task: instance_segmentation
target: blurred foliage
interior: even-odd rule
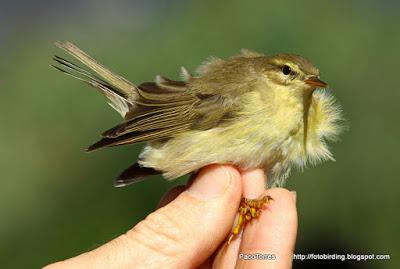
[[[35,268],[89,250],[123,233],[151,212],[164,192],[175,185],[185,183],[184,179],[172,182],[157,178],[126,188],[112,188],[112,178],[135,160],[140,148],[136,146],[104,150],[85,155],[83,149],[98,138],[100,132],[118,123],[119,117],[104,101],[103,97],[81,83],[66,77],[50,68],[51,56],[59,53],[52,44],[57,40],[71,40],[107,66],[135,83],[152,80],[158,73],[178,79],[178,68],[183,65],[192,70],[209,56],[227,57],[237,53],[243,47],[266,53],[287,52],[296,53],[310,58],[322,70],[322,78],[328,82],[343,107],[349,128],[332,148],[337,161],[292,174],[287,187],[298,192],[299,227],[297,253],[322,252],[391,254],[393,260],[360,262],[355,265],[370,268],[399,268],[400,263],[393,258],[400,253],[400,216],[395,213],[399,195],[398,150],[400,133],[398,104],[400,79],[398,64],[400,43],[399,26],[399,4],[395,1],[237,1],[96,1],[82,4],[73,0],[69,5],[47,1],[37,1],[35,7],[23,5],[30,1],[19,1],[13,5],[0,2],[2,19],[0,47],[0,161],[2,186],[0,190],[0,260],[3,268]]]

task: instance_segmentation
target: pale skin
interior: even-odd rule
[[[46,266],[45,269],[80,268],[112,269],[133,268],[283,268],[291,268],[297,230],[296,194],[283,188],[265,189],[266,178],[263,171],[259,169],[247,171],[240,171],[232,166],[224,165],[211,165],[202,169],[193,181],[186,186],[178,186],[166,194],[161,201],[158,209],[126,233],[103,245],[96,249],[72,258]],[[274,198],[264,209],[262,214],[247,225],[242,235],[235,237],[229,245],[226,242],[234,221],[242,195],[247,198],[253,199],[265,195],[269,195]],[[276,255],[276,260],[244,260],[238,258],[240,252],[248,254],[254,253],[271,254]]]

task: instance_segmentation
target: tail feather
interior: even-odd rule
[[[67,67],[72,70],[90,79],[100,80],[100,78],[99,78],[88,71],[69,61],[59,56],[55,55],[52,59],[63,66]]]
[[[52,65],[56,69],[68,75],[85,82],[96,88],[109,99],[109,104],[124,117],[125,115],[133,105],[138,94],[136,86],[125,79],[115,74],[97,62],[70,42],[61,43],[60,41],[55,44],[60,48],[63,49],[81,62],[94,72],[93,73],[59,56],[54,56],[53,60],[60,66]]]
[[[151,176],[161,174],[161,172],[154,169],[145,167],[141,167],[138,163],[135,163],[129,167],[125,170],[115,179],[114,184],[115,187],[122,187],[138,182],[145,180]]]
[[[117,75],[110,70],[98,63],[91,57],[81,50],[71,42],[56,42],[56,45],[67,52],[85,65],[95,72],[106,81],[107,81],[112,85],[119,89],[123,95],[129,98],[135,97],[137,94],[136,86],[127,80],[122,77]]]

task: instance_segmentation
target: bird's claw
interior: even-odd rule
[[[268,204],[273,199],[270,195],[266,195],[261,198],[257,199],[252,199],[242,198],[238,211],[238,218],[236,223],[232,230],[228,240],[228,244],[230,244],[231,240],[236,236],[243,230],[245,225],[253,219],[259,217],[264,205]]]

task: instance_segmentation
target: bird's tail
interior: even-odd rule
[[[115,179],[114,184],[115,187],[122,187],[138,182],[145,180],[151,176],[155,175],[159,175],[162,173],[152,168],[144,167],[140,166],[137,162],[132,165],[126,169]]]
[[[56,62],[52,66],[66,74],[85,82],[99,90],[104,95],[107,97],[111,106],[124,117],[125,115],[133,105],[138,93],[136,86],[127,80],[111,71],[97,62],[91,57],[70,42],[57,42],[56,46],[62,49],[85,65],[87,68],[83,68],[59,56],[54,56],[53,59]]]

